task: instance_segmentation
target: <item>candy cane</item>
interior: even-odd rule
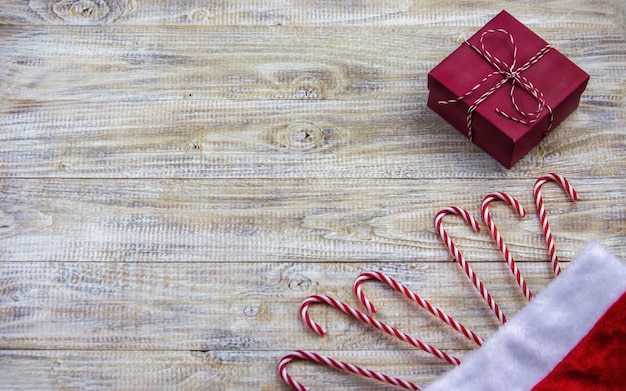
[[[443,227],[442,221],[443,217],[449,214],[454,214],[460,216],[466,223],[472,227],[474,231],[479,231],[480,227],[476,221],[466,210],[453,206],[449,206],[441,210],[437,213],[434,221],[435,227],[444,243],[453,257],[459,264],[488,305],[489,307],[502,324],[506,323],[506,317],[502,312],[499,307],[486,288],[472,269],[456,246],[452,241]]]
[[[409,390],[418,391],[422,390],[422,388],[410,382],[397,378],[391,377],[385,374],[377,372],[351,364],[336,360],[332,358],[313,352],[309,352],[300,350],[296,350],[288,354],[281,359],[278,366],[279,375],[284,382],[294,390],[299,391],[307,391],[307,388],[300,383],[294,380],[287,372],[287,368],[288,364],[295,360],[305,360],[321,364],[328,367],[373,379]]]
[[[365,295],[362,290],[361,285],[368,280],[375,279],[384,283],[391,287],[412,301],[416,303],[444,322],[449,325],[480,346],[484,341],[472,331],[468,329],[463,325],[452,318],[436,307],[435,307],[415,293],[394,279],[380,272],[371,271],[360,274],[355,281],[353,287],[354,292],[357,298],[370,313],[374,314],[377,310],[371,302]]]
[[[530,301],[532,297],[532,293],[528,287],[526,282],[523,277],[521,272],[517,266],[495,224],[489,211],[489,206],[491,202],[498,200],[503,201],[511,205],[520,217],[525,217],[526,213],[520,203],[514,198],[503,192],[494,192],[486,195],[483,200],[481,208],[483,218],[493,238],[497,244],[503,256],[527,300]]]
[[[407,334],[396,329],[361,312],[331,297],[323,295],[313,295],[303,301],[300,307],[300,312],[302,320],[315,332],[322,337],[326,334],[326,330],[318,323],[312,320],[308,312],[308,308],[313,304],[325,304],[342,312],[362,322],[370,325],[418,348],[450,363],[456,365],[460,365],[460,360],[432,346],[412,337]]]
[[[561,270],[555,248],[554,240],[551,231],[544,205],[541,188],[547,181],[556,181],[566,192],[573,201],[578,201],[578,196],[574,188],[570,184],[568,180],[562,176],[555,173],[550,173],[537,179],[533,191],[534,196],[546,243],[551,259],[552,267],[555,275],[560,275]]]

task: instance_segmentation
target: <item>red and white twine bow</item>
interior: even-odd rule
[[[468,138],[473,141],[473,129],[472,124],[474,111],[496,91],[511,80],[510,98],[515,110],[521,117],[517,117],[507,113],[498,108],[494,110],[504,117],[521,124],[529,125],[537,121],[545,108],[549,114],[549,124],[543,135],[548,133],[552,126],[553,120],[552,108],[545,101],[543,93],[534,86],[532,82],[521,74],[543,58],[553,47],[548,44],[540,50],[523,65],[516,67],[517,57],[517,48],[513,36],[507,31],[503,29],[489,29],[480,35],[480,48],[466,41],[464,42],[472,48],[488,62],[495,70],[487,75],[466,93],[454,99],[438,101],[439,104],[452,104],[466,99],[491,78],[500,75],[502,79],[473,102],[469,107],[467,113],[467,120]],[[498,57],[493,55],[485,46],[484,40],[487,35],[498,33],[505,34],[508,38],[513,50],[513,56],[510,64]],[[536,101],[537,107],[535,111],[527,112],[521,109],[516,102],[515,95],[516,85],[527,91]]]

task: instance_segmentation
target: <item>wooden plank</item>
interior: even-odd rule
[[[626,39],[626,4],[619,0],[611,0],[611,4],[614,8],[615,14],[614,13],[615,22],[617,29],[622,33],[622,37]]]
[[[80,389],[169,390],[244,390],[275,391],[289,389],[280,382],[276,369],[276,365],[280,357],[288,352],[258,352],[142,351],[24,351],[0,351],[0,383],[8,390],[76,390]],[[419,359],[412,351],[394,352],[380,351],[344,352],[325,351],[321,353],[395,375],[420,384],[428,384],[437,376],[450,368],[447,364]],[[348,375],[312,364],[293,363],[288,369],[295,379],[316,390],[338,391],[347,389],[372,390],[394,390],[377,382]]]
[[[7,261],[65,261],[80,262],[103,261],[141,262],[266,262],[286,261],[307,262],[358,262],[363,261],[432,262],[449,258],[433,226],[434,216],[440,208],[451,204],[469,209],[477,218],[482,197],[490,191],[505,191],[518,198],[528,209],[529,215],[521,222],[505,205],[493,207],[497,221],[520,260],[541,261],[547,257],[540,224],[534,211],[532,193],[534,178],[481,181],[471,180],[420,180],[356,179],[334,180],[313,179],[170,180],[143,180],[25,179],[4,182],[0,185],[2,220],[0,231],[0,256]],[[579,203],[572,203],[556,185],[546,186],[545,197],[558,247],[563,257],[570,259],[590,240],[597,240],[619,256],[626,259],[624,184],[623,178],[569,178],[582,197]],[[470,256],[479,261],[500,260],[487,231],[475,235],[457,219],[448,218],[449,224]],[[485,252],[485,245],[493,251]]]
[[[0,96],[5,103],[0,110],[0,176],[9,177],[140,178],[327,177],[379,177],[396,178],[506,176],[510,174],[427,108],[426,72],[459,43],[458,34],[441,27],[433,29],[418,27],[396,28],[256,28],[170,29],[165,35],[161,29],[79,28],[69,35],[64,27],[38,28],[25,33],[20,27],[4,28],[0,61],[7,71],[0,75]],[[593,75],[579,109],[515,167],[524,176],[536,175],[537,167],[585,176],[623,176],[626,171],[626,136],[622,130],[624,111],[621,95],[625,68],[623,44],[614,30],[607,29],[568,36],[560,27],[551,33],[559,42],[553,42]],[[390,36],[384,48],[370,36]]]
[[[119,24],[146,25],[292,25],[394,25],[421,24],[434,25],[443,23],[472,24],[480,25],[500,10],[501,4],[490,1],[464,6],[451,1],[434,3],[417,0],[394,1],[390,0],[372,0],[362,1],[358,4],[321,0],[303,2],[274,0],[238,1],[213,1],[205,0],[166,2],[155,0],[112,0],[88,1],[9,0],[4,2],[0,14],[0,22],[8,24],[46,24],[82,25]],[[579,0],[567,0],[536,3],[523,2],[507,4],[507,11],[530,18],[532,22],[560,21],[564,10],[568,11],[566,21],[584,26],[595,23],[604,24],[614,21],[618,23],[614,10],[619,4],[604,0],[585,1]]]
[[[248,27],[169,28],[165,31],[157,27],[100,27],[96,31],[89,27],[70,27],[71,34],[67,34],[68,27],[33,27],[26,30],[20,26],[3,28],[3,58],[10,66],[9,97],[42,101],[54,100],[109,101],[125,102],[143,99],[143,103],[165,100],[185,101],[187,105],[196,100],[221,98],[232,99],[287,99],[306,100],[348,98],[366,95],[379,99],[393,93],[401,95],[415,92],[414,72],[419,69],[425,73],[434,60],[423,56],[416,61],[418,50],[445,55],[445,49],[435,47],[435,34],[441,31],[448,40],[453,34],[440,28],[431,32],[423,28],[403,28],[397,31],[383,28],[340,28],[317,29],[304,27],[282,28]],[[391,33],[390,42],[381,47],[365,37],[373,33],[382,34]],[[424,36],[417,42],[414,36]]]
[[[67,118],[63,108],[44,108],[39,114],[32,111],[4,118],[11,122],[0,127],[0,177],[129,178],[391,178],[486,177],[505,178],[514,175],[529,177],[540,175],[540,169],[583,177],[623,176],[626,171],[626,135],[622,130],[623,108],[611,104],[603,107],[587,103],[532,151],[511,172],[507,170],[422,105],[414,103],[355,102],[279,103],[262,102],[200,101],[188,107],[175,103],[127,104],[114,102],[100,105],[75,104],[72,120]],[[598,114],[608,114],[607,121],[594,121]]]
[[[369,349],[410,350],[411,346],[322,305],[312,306],[310,315],[328,329],[328,335],[322,339],[305,327],[297,312],[301,301],[313,294],[327,294],[361,309],[351,291],[352,281],[364,270],[382,271],[402,282],[486,339],[497,330],[499,323],[455,262],[421,263],[321,263],[306,266],[300,263],[182,263],[58,262],[5,262],[1,264],[0,285],[0,348],[6,350],[183,350],[223,351],[344,350],[360,351]],[[376,318],[442,349],[465,350],[475,348],[474,344],[429,314],[380,283],[370,282],[363,289],[379,309]],[[504,262],[473,262],[474,268],[507,315],[511,317],[524,306],[525,300]],[[527,262],[520,265],[531,288],[537,294],[552,278],[548,262]]]
[[[35,26],[25,29],[21,26],[3,26],[0,60],[7,69],[2,75],[3,95],[14,103],[56,103],[56,108],[66,101],[144,103],[167,100],[189,105],[199,100],[212,99],[333,100],[337,99],[374,101],[387,99],[401,102],[421,97],[426,91],[426,73],[476,30],[463,27],[452,29],[448,26],[356,27],[240,27],[169,28],[121,26],[85,27]],[[610,25],[591,30],[564,30],[562,25],[545,25],[538,28],[539,34],[595,77],[587,95],[592,96],[595,89],[616,93],[614,82],[621,82],[618,71],[623,70],[624,42]]]
[[[367,269],[382,270],[404,283],[486,338],[497,330],[497,322],[446,251],[431,222],[437,209],[453,203],[476,212],[484,193],[502,189],[519,198],[531,214],[520,221],[504,203],[491,207],[495,218],[534,293],[540,292],[552,278],[531,194],[535,177],[551,170],[566,175],[581,194],[581,201],[573,204],[552,184],[544,190],[560,257],[566,266],[588,240],[596,240],[626,261],[626,145],[624,96],[626,64],[624,6],[619,0],[572,0],[506,3],[511,12],[592,75],[578,110],[512,170],[505,170],[426,108],[426,72],[501,9],[497,2],[445,2],[368,0],[358,2],[253,0],[164,2],[157,0],[7,0],[0,5],[0,332],[0,388],[13,390],[52,389],[138,389],[284,390],[275,372],[279,357],[293,349],[309,349],[426,385],[449,368],[429,356],[320,305],[310,311],[330,332],[324,339],[307,330],[298,317],[298,304],[310,294],[329,294],[356,306],[350,287],[355,276]],[[473,234],[456,218],[448,217],[445,225],[510,319],[525,303],[487,232]],[[462,357],[474,346],[384,286],[369,282],[365,289],[381,310],[377,318]],[[379,384],[299,362],[292,367],[295,376],[312,390],[380,390]]]

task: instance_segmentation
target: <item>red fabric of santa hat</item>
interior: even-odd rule
[[[626,266],[597,243],[590,242],[564,272],[560,275],[513,318],[503,326],[480,348],[463,359],[461,364],[426,388],[426,391],[549,391],[561,390],[576,391],[580,390],[609,391],[626,390]]]

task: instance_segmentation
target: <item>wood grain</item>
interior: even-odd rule
[[[0,334],[2,373],[0,383],[8,387],[50,388],[86,385],[100,388],[179,387],[186,389],[202,386],[265,389],[276,387],[275,365],[281,355],[294,348],[326,351],[341,346],[343,350],[327,354],[427,383],[447,368],[446,364],[374,330],[366,328],[342,315],[322,308],[312,308],[311,313],[331,331],[323,340],[305,328],[297,318],[297,307],[302,298],[313,293],[330,294],[355,306],[349,287],[360,270],[381,270],[401,280],[424,296],[434,298],[437,305],[485,338],[494,333],[499,324],[455,264],[359,263],[323,263],[305,267],[298,263],[229,264],[80,262],[14,263],[4,262],[0,285]],[[462,357],[474,345],[425,312],[410,305],[387,288],[371,283],[364,288],[381,309],[377,318]],[[511,315],[523,307],[524,299],[513,284],[513,279],[503,263],[475,264],[504,310]],[[546,263],[526,263],[524,267],[529,284],[539,292],[551,279]],[[307,367],[307,372],[293,372],[308,382],[321,374]],[[25,380],[19,376],[22,366],[37,375]],[[333,376],[332,372],[323,376],[324,381]],[[92,383],[81,383],[86,375]],[[344,387],[354,383],[345,379]],[[234,383],[232,376],[242,377]]]
[[[279,358],[293,349],[307,349],[426,385],[450,368],[444,363],[320,305],[310,310],[330,331],[323,339],[306,329],[298,317],[298,304],[310,294],[328,294],[356,306],[350,284],[361,271],[380,270],[401,281],[487,339],[499,325],[439,239],[432,224],[435,213],[446,205],[458,205],[477,215],[482,197],[490,191],[505,191],[519,199],[530,214],[522,221],[502,202],[490,210],[533,292],[539,293],[553,278],[532,197],[536,177],[552,170],[568,177],[582,199],[574,204],[552,183],[543,188],[559,255],[565,266],[592,239],[626,261],[626,108],[626,31],[623,4],[614,0],[507,1],[505,8],[592,75],[578,109],[511,170],[504,169],[426,107],[426,73],[504,6],[492,0],[466,2],[410,0],[312,1],[6,0],[0,9],[0,389],[13,390],[196,390],[286,390],[275,371]],[[523,308],[525,301],[487,231],[472,233],[458,218],[446,217],[446,227],[509,318]],[[381,310],[377,318],[462,358],[475,346],[387,288],[372,282],[364,288]],[[314,390],[388,390],[379,384],[299,361],[289,368],[296,378]]]
[[[519,199],[531,213],[522,222],[505,206],[493,206],[494,217],[521,259],[540,261],[547,256],[532,197],[533,180],[492,180],[488,182],[468,180],[291,180],[96,180],[64,179],[48,180],[23,180],[4,182],[0,189],[3,195],[0,251],[5,261],[44,261],[55,260],[76,262],[102,260],[138,262],[264,262],[296,260],[300,262],[351,262],[389,260],[408,262],[435,262],[447,259],[448,255],[433,226],[434,215],[440,208],[452,204],[467,208],[477,217],[482,196],[492,191],[505,191]],[[623,179],[570,178],[582,199],[574,204],[555,186],[546,186],[546,201],[558,245],[564,257],[572,258],[588,240],[598,240],[618,255],[626,255],[626,247],[623,238],[626,229]],[[500,260],[498,255],[481,253],[491,240],[487,231],[475,235],[449,217],[451,227],[459,226],[456,235],[476,260]]]
[[[189,351],[185,352],[175,351],[62,351],[47,350],[35,351],[0,351],[0,365],[7,370],[0,371],[0,383],[11,389],[92,389],[211,390],[230,391],[248,389],[267,391],[283,389],[275,373],[275,364],[283,353],[273,352]],[[416,369],[414,353],[405,351],[396,352],[382,351],[359,352],[339,351],[324,351],[323,354],[353,362],[381,371],[393,372],[422,385],[450,369],[449,365],[432,362],[424,362]],[[306,384],[321,383],[325,390],[338,391],[348,389],[356,389],[369,391],[398,389],[384,386],[377,382],[365,380],[313,365],[304,366],[298,363],[290,365],[290,371],[296,379]]]
[[[370,0],[346,3],[329,0],[317,0],[304,2],[272,0],[262,0],[248,1],[244,0],[226,1],[205,0],[178,2],[164,2],[157,0],[29,0],[7,0],[0,11],[0,22],[8,24],[38,24],[93,25],[113,24],[134,25],[274,25],[282,26],[295,25],[440,25],[446,23],[480,26],[502,9],[503,5],[493,0],[478,1],[470,5],[449,1],[441,1],[434,5],[424,0]],[[560,1],[551,0],[539,3],[519,2],[505,5],[508,10],[529,19],[529,24],[566,23],[573,25],[602,24],[606,25],[620,22],[614,11],[615,5],[603,0],[583,1],[570,0]],[[568,13],[563,17],[565,9]]]
[[[71,28],[33,28],[26,34],[21,27],[4,28],[6,50],[0,58],[7,71],[0,78],[0,95],[5,102],[0,123],[0,175],[11,177],[150,177],[291,178],[316,177],[419,178],[446,175],[469,177],[480,175],[503,177],[511,175],[426,107],[426,73],[468,34],[442,27],[364,27],[332,27],[311,31],[307,28],[212,27],[203,29],[170,29],[164,34],[160,28]],[[535,177],[538,167],[567,172],[575,166],[582,176],[623,176],[626,171],[626,135],[620,130],[624,119],[622,99],[626,69],[623,52],[615,52],[625,45],[616,32],[605,26],[582,34],[576,29],[568,36],[560,26],[548,34],[551,41],[593,76],[580,108],[511,172]],[[388,45],[369,39],[371,35],[388,37]],[[458,163],[469,156],[473,165]]]
[[[296,348],[332,350],[338,346],[351,350],[399,348],[411,350],[410,346],[321,305],[311,309],[312,315],[329,328],[329,336],[322,338],[307,330],[299,319],[297,308],[304,297],[314,294],[327,294],[360,308],[350,291],[353,280],[362,270],[381,270],[403,282],[486,338],[495,332],[498,322],[454,262],[413,264],[384,262],[370,263],[327,263],[304,266],[297,263],[168,263],[70,262],[22,263],[4,262],[2,275],[0,340],[4,349],[139,350],[282,351]],[[411,305],[390,289],[372,282],[364,288],[382,310],[376,317],[444,349],[472,349],[474,345],[418,307]],[[475,262],[477,272],[481,271],[495,298],[500,301],[504,311],[512,315],[526,304],[504,263]],[[536,291],[540,291],[552,280],[546,263],[529,262],[522,265],[530,284]]]

